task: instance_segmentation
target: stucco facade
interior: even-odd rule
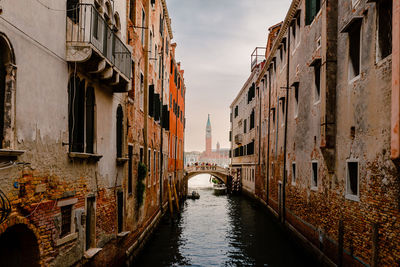
[[[348,266],[393,266],[399,262],[398,222],[399,205],[397,146],[398,82],[398,1],[294,1],[291,5],[278,33],[269,36],[265,64],[257,78],[256,85],[261,92],[262,122],[267,128],[259,134],[263,143],[260,150],[263,160],[259,164],[260,173],[256,175],[255,196],[289,229],[298,236],[327,263]]]

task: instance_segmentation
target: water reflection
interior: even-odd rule
[[[280,229],[263,210],[252,202],[242,197],[215,196],[207,175],[199,175],[189,182],[190,190],[197,190],[201,195],[199,200],[190,200],[186,201],[180,214],[175,214],[174,218],[165,217],[152,239],[134,266],[315,266],[312,261],[306,259],[303,251],[290,242]]]

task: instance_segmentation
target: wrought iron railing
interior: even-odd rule
[[[67,35],[66,39],[67,43],[90,43],[122,73],[129,79],[131,74],[131,55],[129,50],[119,38],[94,6],[90,4],[78,4],[74,10],[67,12]]]
[[[0,190],[0,224],[4,222],[7,219],[11,212],[11,206],[10,202],[2,190]]]

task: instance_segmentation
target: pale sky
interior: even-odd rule
[[[269,27],[283,20],[292,0],[167,0],[169,14],[172,20],[172,26],[174,37],[173,42],[177,42],[176,60],[182,64],[187,91],[186,96],[186,123],[185,152],[196,150],[201,151],[205,150],[205,130],[208,114],[211,114],[212,136],[212,147],[215,148],[218,140],[223,148],[229,148],[229,131],[230,127],[229,116],[230,112],[229,107],[237,94],[250,74],[250,56],[255,47],[260,46],[265,47],[267,39]]]

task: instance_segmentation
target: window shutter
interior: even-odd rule
[[[150,85],[149,88],[149,98],[148,100],[149,108],[148,112],[150,117],[154,117],[154,85]]]
[[[116,141],[117,149],[117,157],[120,158],[122,157],[122,148],[123,130],[123,113],[122,106],[120,105],[118,105],[117,112],[117,123],[116,127],[117,133]]]

